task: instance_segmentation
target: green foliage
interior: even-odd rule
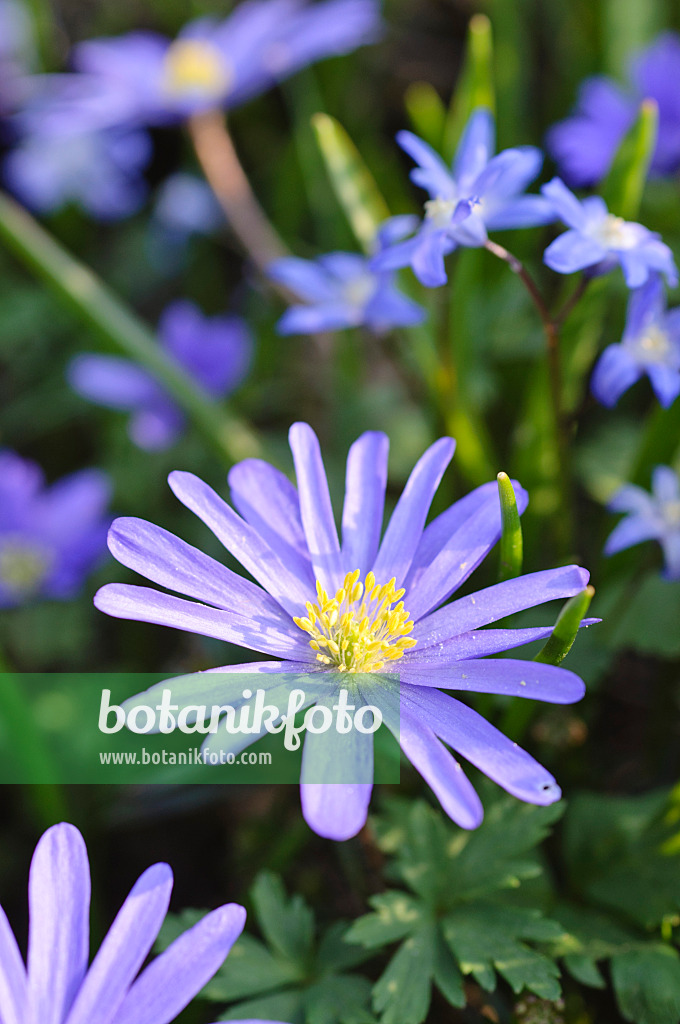
[[[491,23],[486,15],[478,14],[471,18],[468,29],[464,66],[453,95],[444,130],[443,151],[446,158],[452,158],[465,125],[472,111],[483,106],[495,114],[495,90],[493,76],[493,40]]]
[[[498,473],[497,478],[501,509],[502,529],[500,543],[500,556],[499,579],[504,580],[513,578],[521,574],[523,555],[523,544],[522,529],[514,489],[507,473]]]
[[[552,633],[544,646],[533,660],[554,665],[559,665],[569,652],[579,631],[581,621],[585,617],[594,594],[593,586],[588,586],[584,590],[567,601],[560,612]]]
[[[635,220],[638,215],[642,196],[657,138],[658,110],[656,103],[650,100],[644,100],[641,105],[637,119],[627,133],[622,141],[603,185],[603,196],[611,212],[628,220]]]

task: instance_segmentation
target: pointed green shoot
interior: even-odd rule
[[[560,612],[552,633],[544,646],[534,659],[535,661],[554,665],[558,665],[565,658],[572,646],[579,629],[581,621],[585,616],[595,592],[594,588],[589,585],[584,590],[567,601]]]
[[[517,577],[521,573],[523,558],[523,540],[522,529],[513,486],[509,477],[506,473],[502,472],[497,475],[498,488],[501,510],[502,530],[500,544],[499,580],[503,581]]]
[[[371,174],[353,143],[344,129],[335,119],[324,113],[317,113],[312,118],[312,125],[330,180],[339,202],[360,245],[368,254],[373,251],[376,234],[381,223],[389,217],[389,210]]]
[[[408,87],[405,96],[405,106],[414,132],[436,150],[440,152],[444,137],[447,114],[445,106],[436,89],[429,82],[415,82]]]
[[[602,193],[610,212],[627,220],[637,220],[644,189],[657,138],[658,120],[658,106],[653,99],[645,99],[641,104],[637,118],[622,141],[603,185]]]
[[[485,107],[495,114],[496,107],[493,68],[493,41],[491,21],[485,14],[476,14],[471,19],[469,24],[465,56],[462,71],[451,101],[444,133],[444,147],[443,152],[446,159],[452,159],[466,123],[471,113],[479,107]]]
[[[228,464],[259,452],[261,446],[248,426],[216,405],[213,401],[158,344],[152,331],[88,268],[79,262],[42,228],[30,214],[6,195],[0,193],[0,238],[25,266],[49,285],[57,296],[91,326],[106,342],[146,368],[168,391]]]

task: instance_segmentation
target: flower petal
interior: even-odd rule
[[[627,349],[622,344],[616,343],[608,346],[603,352],[594,369],[591,381],[591,390],[596,399],[602,404],[610,408],[616,404],[621,395],[639,379],[642,371]]]
[[[26,1013],[27,979],[25,967],[14,936],[4,911],[0,906],[0,1018],[4,1024],[24,1024]]]
[[[134,410],[153,402],[157,399],[161,389],[149,373],[129,360],[114,356],[82,354],[78,356],[70,363],[67,374],[69,384],[79,395],[97,404],[123,411]]]
[[[175,1018],[214,975],[224,961],[233,944],[243,930],[246,916],[244,908],[236,904],[228,904],[212,912],[183,934],[144,970],[127,994],[114,1019],[115,1024],[167,1024]]]
[[[387,478],[387,464],[389,441],[386,435],[378,432],[365,432],[350,448],[347,461],[345,495],[342,524],[342,564],[350,571],[360,568],[362,579],[374,562],[379,546],[384,510],[384,501]]]
[[[594,265],[602,261],[607,255],[606,250],[598,243],[586,236],[575,230],[567,230],[550,244],[544,252],[544,261],[548,267],[559,273],[570,274]]]
[[[30,920],[27,965],[28,982],[29,1018],[41,1024],[63,1024],[86,972],[89,952],[90,873],[85,843],[79,831],[71,824],[61,823],[48,829],[37,844],[31,864],[29,880],[29,906]]]
[[[580,231],[586,227],[587,219],[582,205],[575,196],[557,176],[541,187],[541,194],[551,202],[557,214],[567,226]]]
[[[471,115],[466,125],[459,143],[453,167],[453,173],[462,194],[467,195],[478,177],[491,158],[495,147],[495,125],[492,113],[484,108],[478,108]]]
[[[510,614],[554,600],[573,596],[583,590],[588,583],[589,575],[585,570],[574,565],[524,575],[489,587],[459,599],[434,612],[418,624],[415,633],[419,649],[440,643],[445,640],[496,621]]]
[[[270,279],[283,285],[300,298],[309,303],[330,302],[336,297],[333,284],[328,275],[317,262],[293,257],[284,257],[270,264],[267,269],[267,275]]]
[[[563,668],[537,662],[503,658],[484,660],[470,659],[446,665],[434,664],[430,665],[412,662],[402,668],[400,662],[399,673],[402,681],[408,684],[456,690],[517,696],[559,704],[567,704],[579,701],[585,695],[585,684],[577,675]]]
[[[503,652],[532,642],[548,638],[554,629],[553,625],[543,627],[529,627],[517,629],[489,629],[475,630],[452,637],[440,644],[422,648],[418,646],[408,651],[399,662],[399,671],[407,666],[418,668],[428,665],[437,667]],[[581,626],[592,624],[598,620],[582,620]]]
[[[421,169],[426,171],[428,176],[428,183],[427,187],[432,193],[446,198],[454,195],[455,187],[450,172],[442,158],[425,142],[409,131],[400,131],[396,137],[397,144],[412,157]]]
[[[306,423],[299,422],[292,425],[289,432],[289,441],[294,460],[299,492],[301,518],[315,574],[329,593],[334,592],[340,587],[343,576],[340,549],[326,475],[316,434]]]
[[[148,955],[159,932],[168,908],[173,882],[172,872],[167,864],[159,863],[146,870],[137,881],[122,906],[106,936],[86,976],[67,1019],[66,1024],[108,1024],[112,1019]]]
[[[372,784],[329,783],[301,782],[301,801],[303,816],[310,828],[320,836],[337,841],[344,841],[357,835],[366,822],[372,790]],[[308,736],[304,749],[310,741]]]
[[[663,531],[658,521],[653,518],[635,515],[630,515],[619,522],[607,539],[603,551],[605,555],[609,556],[648,540],[653,539],[661,539]]]
[[[680,393],[680,373],[677,368],[659,365],[648,365],[647,371],[654,391],[659,402],[664,408],[668,408],[673,403]]]
[[[450,438],[441,438],[426,450],[412,471],[387,526],[373,569],[378,582],[385,582],[396,576],[397,585],[401,586],[406,577],[423,534],[423,529],[430,505],[443,474],[453,455],[456,443]]]

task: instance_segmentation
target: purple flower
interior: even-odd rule
[[[426,315],[424,310],[399,292],[394,283],[394,273],[387,271],[373,271],[370,259],[353,253],[334,252],[312,261],[291,257],[280,259],[269,267],[269,276],[303,300],[305,304],[292,306],[279,321],[277,329],[280,334],[312,333],[362,326],[377,334],[399,326],[406,327],[421,323]],[[415,218],[406,216],[392,218],[381,227],[378,238],[379,251],[414,228]]]
[[[172,871],[166,863],[149,866],[133,886],[89,967],[90,873],[86,847],[80,832],[72,824],[62,823],[49,828],[38,842],[31,863],[28,890],[30,920],[26,966],[4,911],[0,907],[0,1016],[4,1024],[167,1024],[181,1012],[216,973],[242,931],[246,915],[244,907],[232,903],[217,908],[176,939],[162,954],[144,967],[167,912],[173,883]]]
[[[113,220],[131,215],[139,209],[146,196],[147,188],[143,172],[151,157],[151,141],[143,130],[99,130],[81,131],[76,127],[69,129],[58,123],[31,117],[32,130],[28,130],[29,121],[24,121],[27,131],[4,161],[3,175],[9,189],[27,206],[40,213],[53,213],[72,202],[79,204],[89,215],[102,220]]]
[[[154,204],[153,215],[155,224],[176,244],[195,234],[208,235],[217,230],[224,222],[224,216],[212,191],[204,179],[188,173],[178,172],[166,178],[157,191]]]
[[[486,243],[488,231],[535,226],[556,219],[551,205],[542,197],[522,195],[538,174],[542,163],[542,155],[538,149],[529,146],[505,150],[494,157],[495,129],[493,116],[488,110],[480,108],[471,115],[462,137],[451,170],[429,145],[411,133],[404,130],[397,135],[398,144],[419,164],[411,173],[411,179],[431,195],[425,206],[425,217],[420,228],[413,238],[395,245],[374,258],[375,269],[391,270],[410,264],[419,280],[428,287],[437,287],[447,281],[443,257],[459,246],[479,247]]]
[[[69,382],[75,391],[87,399],[103,406],[133,413],[128,429],[132,441],[143,449],[158,450],[169,446],[177,439],[184,425],[184,416],[180,409],[150,373],[129,360],[113,356],[83,354],[74,359],[68,369]],[[247,374],[252,354],[252,339],[243,320],[235,316],[204,317],[194,303],[179,299],[166,308],[159,323],[160,344],[195,381],[214,397],[223,397],[235,389]]]
[[[677,284],[678,276],[671,249],[661,241],[659,235],[650,231],[641,224],[627,221],[610,213],[603,199],[593,195],[580,202],[558,177],[541,188],[542,193],[553,205],[556,213],[570,228],[549,245],[544,254],[544,262],[556,272],[566,274],[590,268],[592,274],[603,274],[620,264],[628,288],[639,288],[654,271],[663,274],[671,285]]]
[[[11,607],[39,598],[66,600],[77,593],[87,575],[105,553],[106,532],[111,520],[105,515],[111,491],[106,474],[96,470],[79,471],[46,488],[40,466],[5,449],[0,451],[0,607]]]
[[[667,310],[663,283],[657,274],[649,276],[646,284],[632,292],[629,300],[626,325],[621,343],[610,345],[603,353],[594,370],[591,387],[596,398],[606,406],[613,407],[621,395],[643,375],[647,374],[661,406],[668,407],[680,393],[680,309]]]
[[[635,485],[624,485],[614,496],[608,505],[609,511],[626,514],[613,531],[605,544],[604,553],[610,555],[650,539],[657,540],[661,545],[665,562],[664,577],[670,581],[680,581],[680,480],[676,472],[668,466],[657,466],[652,473],[652,494]]]
[[[680,72],[680,37],[670,32],[662,35],[632,62],[630,68],[633,91],[626,92],[605,76],[586,80],[580,88],[575,115],[552,127],[548,135],[548,146],[566,180],[574,186],[593,186],[604,177],[625,134],[634,121],[640,102],[646,98],[655,99],[659,110],[658,135],[650,172],[659,175],[673,175],[680,167],[680,99],[676,85]]]
[[[174,41],[152,32],[136,31],[120,37],[86,41],[75,47],[73,63],[83,80],[69,85],[76,111],[98,124],[127,123],[162,124],[184,118],[202,110],[237,106],[307,65],[325,57],[346,53],[379,37],[381,25],[376,0],[332,0],[306,5],[296,0],[246,0],[224,21],[205,18],[187,24]]]
[[[496,481],[482,485],[425,525],[431,501],[454,450],[454,441],[444,437],[430,447],[415,466],[381,539],[387,471],[388,439],[383,433],[366,432],[350,447],[340,541],[337,533],[318,439],[308,424],[296,423],[289,432],[298,486],[267,462],[250,459],[235,466],[228,475],[235,511],[205,483],[188,472],[173,472],[168,479],[174,494],[207,525],[256,582],[239,575],[159,527],[139,519],[117,519],[109,533],[110,550],[119,561],[164,588],[187,595],[192,601],[147,587],[110,584],[94,597],[97,608],[116,617],[151,622],[220,639],[275,657],[187,676],[181,684],[190,704],[247,704],[238,673],[255,673],[269,697],[282,685],[281,672],[302,674],[309,703],[334,703],[340,687],[349,687],[356,704],[377,706],[410,760],[431,786],[448,814],[463,827],[476,828],[484,813],[478,797],[446,743],[518,798],[544,805],[559,799],[560,791],[551,774],[469,707],[438,688],[513,695],[559,703],[578,701],[585,691],[581,679],[560,667],[522,660],[485,658],[551,635],[551,627],[483,629],[513,613],[583,591],[589,574],[574,566],[528,574],[446,603],[498,541],[502,527]],[[345,736],[333,731],[306,735],[301,774],[303,812],[308,823],[322,836],[343,840],[357,833],[366,820],[373,775],[372,737],[355,731]],[[205,748],[225,750],[226,735],[208,735]],[[235,751],[258,737],[231,737]],[[527,492],[515,484],[519,508],[526,508]],[[149,702],[151,690],[128,703]],[[224,673],[237,673],[231,689]]]

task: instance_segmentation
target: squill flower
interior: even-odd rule
[[[664,576],[669,581],[680,581],[680,480],[676,472],[668,466],[657,466],[652,473],[652,494],[635,485],[627,484],[618,490],[609,503],[609,510],[616,513],[626,513],[610,535],[604,547],[604,555],[611,555],[647,540],[657,540],[661,546],[665,561]]]

